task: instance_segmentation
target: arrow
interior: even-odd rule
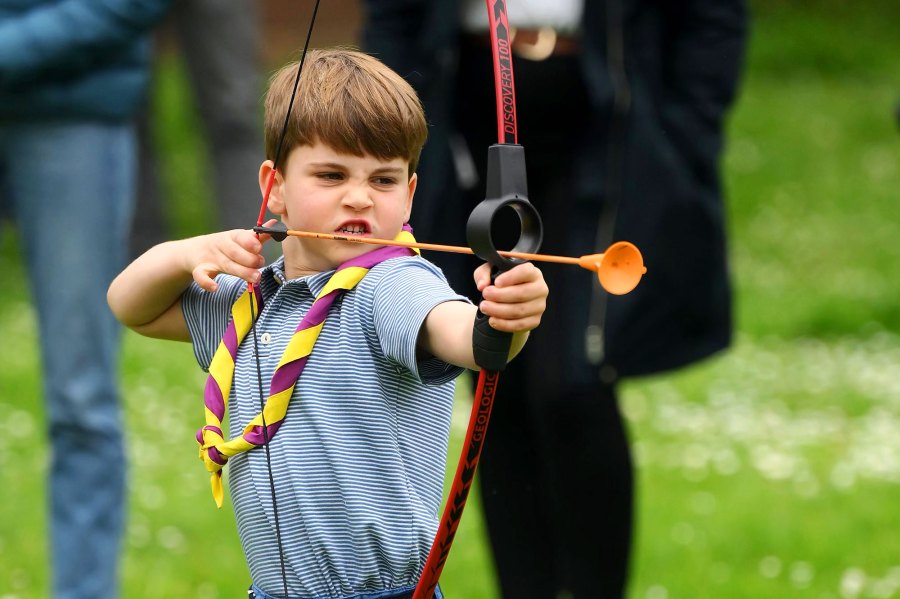
[[[576,265],[596,273],[601,284],[606,291],[615,295],[624,295],[634,289],[647,271],[644,265],[642,256],[638,248],[629,242],[620,241],[613,244],[603,253],[585,255],[580,257],[572,257],[512,251],[497,251],[501,256],[524,260]],[[368,237],[338,235],[287,229],[282,222],[270,227],[257,226],[252,229],[259,234],[267,234],[277,241],[282,241],[288,236],[384,246],[394,246],[473,255],[473,250],[469,247],[416,242],[409,242]]]

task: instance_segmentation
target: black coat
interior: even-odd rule
[[[578,154],[575,212],[571,213],[571,251],[576,255],[603,251],[597,245],[598,220],[613,219],[614,231],[600,237],[604,245],[613,240],[630,240],[642,250],[648,271],[638,288],[629,295],[607,299],[603,362],[612,377],[646,374],[686,365],[727,347],[732,331],[731,295],[726,253],[725,218],[719,172],[724,118],[737,89],[746,32],[746,14],[743,0],[611,0],[607,2],[584,1],[580,62],[591,108],[582,118],[587,132]],[[421,163],[413,223],[420,239],[448,241],[447,232],[439,232],[455,177],[448,141],[452,120],[458,26],[457,3],[451,0],[373,0],[366,3],[365,47],[413,83],[423,100],[431,130]],[[551,289],[551,295],[565,295],[572,352],[596,374],[602,370],[585,358],[581,334],[588,324],[589,303],[597,300],[586,281],[580,289]]]

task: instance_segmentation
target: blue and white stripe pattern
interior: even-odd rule
[[[270,443],[290,593],[292,597],[334,599],[413,586],[426,559],[438,522],[455,378],[462,370],[434,359],[416,360],[416,339],[429,310],[443,301],[467,300],[451,291],[438,268],[420,257],[402,257],[374,266],[353,291],[346,293],[332,309],[295,391],[282,428]],[[253,582],[267,593],[281,594],[282,583],[264,450],[254,450],[230,459],[227,474],[241,539]],[[284,282],[282,260],[264,270],[261,286],[266,305],[256,325],[263,381],[269,381],[296,326],[332,273],[328,272]],[[199,364],[206,369],[227,324],[231,304],[247,285],[235,277],[219,276],[220,290],[210,294],[193,285],[183,297],[183,307]],[[233,437],[259,412],[259,394],[252,340],[249,336],[239,349],[229,405],[229,430]]]

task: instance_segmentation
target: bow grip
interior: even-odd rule
[[[498,372],[504,370],[509,356],[512,338],[512,334],[507,332],[499,331],[490,326],[488,316],[478,310],[476,316],[472,336],[474,360],[479,367],[485,370]],[[492,272],[492,284],[496,274]]]
[[[526,261],[502,256],[498,252],[493,239],[492,227],[495,216],[503,209],[512,209],[519,218],[520,234],[513,251],[533,253],[539,249],[542,239],[542,223],[537,211],[528,200],[524,148],[517,144],[494,144],[488,151],[486,199],[479,203],[471,213],[467,223],[467,240],[474,253],[492,265],[491,280],[492,284],[497,275]],[[494,330],[488,323],[488,317],[478,310],[473,331],[473,348],[475,361],[481,368],[492,371],[503,370],[507,362],[513,334]]]

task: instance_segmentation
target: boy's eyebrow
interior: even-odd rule
[[[308,167],[314,169],[322,169],[345,170],[347,165],[337,162],[323,161],[325,162],[314,162],[308,163]],[[385,166],[374,169],[373,174],[405,174],[408,170],[401,166]]]
[[[387,167],[388,166],[375,169],[374,173],[381,174],[405,174],[407,171],[407,169],[399,166],[393,166]]]
[[[337,169],[343,169],[347,167],[339,162],[310,162],[307,167],[314,168]]]

